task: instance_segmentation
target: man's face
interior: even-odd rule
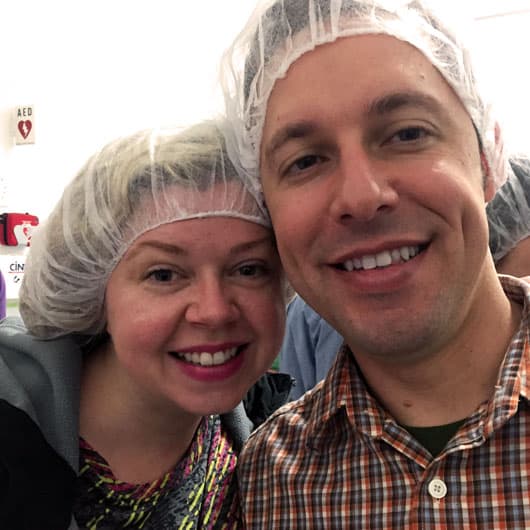
[[[281,257],[294,288],[342,334],[356,354],[410,359],[411,354],[423,355],[444,345],[458,332],[475,307],[480,312],[485,283],[494,281],[493,265],[487,256],[488,236],[484,205],[483,176],[478,143],[470,118],[451,88],[423,54],[408,44],[385,35],[368,35],[340,39],[316,48],[293,63],[285,77],[277,81],[269,99],[261,146],[261,170],[264,192],[276,233]]]

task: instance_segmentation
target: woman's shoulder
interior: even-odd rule
[[[65,352],[80,353],[80,347],[71,335],[51,340],[38,338],[30,334],[24,324],[20,317],[11,316],[5,318],[0,321],[0,355],[8,355],[11,350],[22,352],[26,352],[30,357],[39,357],[42,352],[58,355]]]
[[[39,426],[48,442],[76,469],[78,464],[77,435],[79,396],[82,353],[75,341],[69,337],[51,340],[43,340],[35,337],[28,333],[21,319],[14,317],[8,317],[0,322],[0,399],[27,413],[34,422]]]
[[[59,378],[74,384],[80,372],[82,355],[80,347],[72,337],[66,337],[50,340],[40,339],[30,334],[25,327],[23,321],[17,317],[7,317],[0,322],[0,364],[3,368],[0,372],[0,383],[6,383],[2,380],[12,375],[23,384],[29,378],[28,384],[38,385],[41,378],[51,379],[53,381]]]

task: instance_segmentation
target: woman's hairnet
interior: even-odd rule
[[[141,234],[163,224],[186,219],[219,216],[235,217],[270,227],[270,221],[260,197],[246,177],[240,177],[225,152],[224,141],[216,122],[210,121],[180,132],[149,130],[110,143],[90,159],[64,191],[62,197],[45,223],[33,235],[20,292],[20,313],[30,332],[41,337],[50,338],[71,333],[90,336],[100,334],[105,328],[104,295],[109,276],[128,248]]]
[[[495,262],[499,261],[522,240],[530,236],[530,159],[521,157],[510,159],[510,164],[513,171],[486,207],[489,226],[489,245]]]
[[[245,27],[224,55],[221,71],[221,79],[225,95],[226,110],[232,129],[227,136],[227,149],[235,152],[244,170],[255,179],[259,178],[259,152],[268,99],[276,80],[284,76],[292,63],[305,53],[322,44],[332,42],[341,37],[369,34],[387,34],[409,43],[421,51],[439,71],[460,99],[472,120],[493,178],[498,187],[505,179],[509,167],[495,141],[495,121],[481,94],[471,64],[468,50],[454,30],[449,27],[425,0],[262,0],[258,5]],[[450,17],[451,26],[456,28],[455,19]]]

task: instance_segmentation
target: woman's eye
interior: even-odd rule
[[[239,276],[248,277],[252,277],[263,276],[267,271],[266,266],[259,264],[246,264],[237,268],[236,272]]]
[[[176,273],[169,269],[159,269],[152,271],[148,274],[148,278],[153,280],[157,282],[168,282],[173,281],[176,277]]]

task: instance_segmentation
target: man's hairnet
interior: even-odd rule
[[[90,159],[64,191],[62,197],[45,223],[33,235],[20,292],[20,313],[30,332],[41,337],[50,338],[72,333],[89,336],[101,333],[105,328],[104,295],[109,276],[128,248],[141,234],[163,224],[186,219],[219,216],[235,217],[270,227],[270,221],[261,199],[247,178],[239,175],[226,154],[223,140],[216,122],[206,122],[182,132],[150,130],[111,142]]]
[[[276,80],[284,76],[292,63],[305,53],[322,44],[332,42],[341,37],[369,34],[386,34],[411,44],[424,54],[439,71],[458,96],[470,116],[479,137],[485,157],[496,185],[500,186],[506,177],[509,167],[495,140],[495,122],[490,109],[481,94],[471,64],[468,50],[454,29],[456,20],[452,17],[441,17],[426,0],[262,0],[258,5],[245,27],[224,55],[221,74],[225,97],[227,114],[232,128],[227,134],[227,149],[238,153],[237,157],[245,171],[255,179],[259,179],[259,155],[262,131],[269,97]]]

